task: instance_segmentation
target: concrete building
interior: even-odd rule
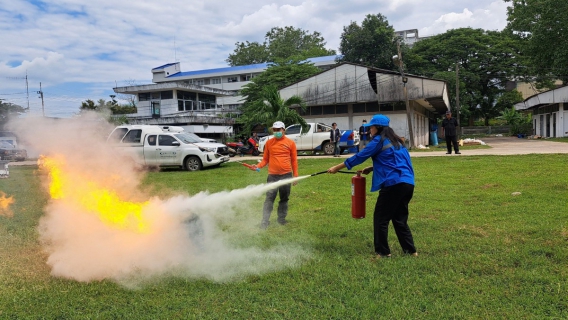
[[[536,94],[515,105],[516,110],[530,112],[532,113],[533,121],[533,133],[542,137],[568,137],[568,86],[563,87]]]
[[[391,126],[397,134],[409,138],[409,134],[406,107],[402,77],[396,72],[368,67],[350,63],[342,63],[328,70],[280,90],[282,98],[286,99],[294,95],[300,96],[306,103],[308,107],[306,111],[301,113],[304,118],[310,122],[337,123],[340,129],[358,129],[364,119],[368,120],[375,114],[381,113],[388,116],[391,120]],[[407,75],[407,88],[409,104],[412,110],[411,116],[412,120],[415,145],[429,145],[430,124],[434,123],[450,108],[447,86],[444,81],[431,79],[419,76]]]

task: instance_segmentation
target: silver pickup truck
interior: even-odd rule
[[[211,143],[203,142],[191,135],[180,130],[175,130],[176,127],[162,127],[155,125],[123,125],[115,128],[111,133],[107,139],[108,143],[124,156],[131,158],[136,164],[144,166],[175,167],[180,167],[190,171],[196,171],[206,167],[217,166],[225,162],[229,161],[229,157],[221,154],[229,151],[223,149],[227,146],[217,143]]]
[[[295,124],[286,128],[286,136],[294,141],[298,151],[318,151],[328,155],[334,154],[335,146],[330,140],[330,132],[333,128],[331,126],[321,123],[308,123],[309,127],[309,131],[303,131],[300,124]],[[340,144],[339,144],[342,154],[345,150],[358,145],[359,143],[359,132],[356,130],[340,130],[341,132]],[[267,136],[260,139],[259,144],[259,151],[263,152],[265,143],[273,136]]]

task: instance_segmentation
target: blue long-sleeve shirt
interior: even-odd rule
[[[350,170],[354,167],[364,162],[371,156],[373,163],[373,173],[371,191],[377,191],[384,187],[387,187],[401,183],[415,184],[414,177],[414,172],[408,151],[404,146],[400,146],[399,149],[394,148],[388,138],[381,141],[381,136],[378,135],[373,137],[366,147],[356,154],[344,161],[345,166]]]

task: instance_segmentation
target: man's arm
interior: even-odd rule
[[[294,141],[291,141],[290,153],[291,159],[291,163],[294,177],[298,177],[299,173],[298,172],[297,151],[296,144],[295,145]]]

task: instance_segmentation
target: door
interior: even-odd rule
[[[302,147],[301,129],[301,125],[297,124],[299,125],[293,125],[287,128],[286,131],[286,136],[295,142],[297,150],[305,150]]]
[[[158,135],[158,145],[156,149],[156,160],[159,165],[181,165],[181,151],[180,142],[172,136],[168,135]]]
[[[556,131],[556,125],[557,113],[552,113],[552,134],[551,136],[555,138],[557,136]]]
[[[151,112],[152,118],[159,118],[161,114],[160,101],[151,101]]]
[[[159,165],[158,158],[159,151],[159,147],[157,145],[157,135],[148,135],[146,138],[144,150],[144,154],[147,166],[148,165]]]

